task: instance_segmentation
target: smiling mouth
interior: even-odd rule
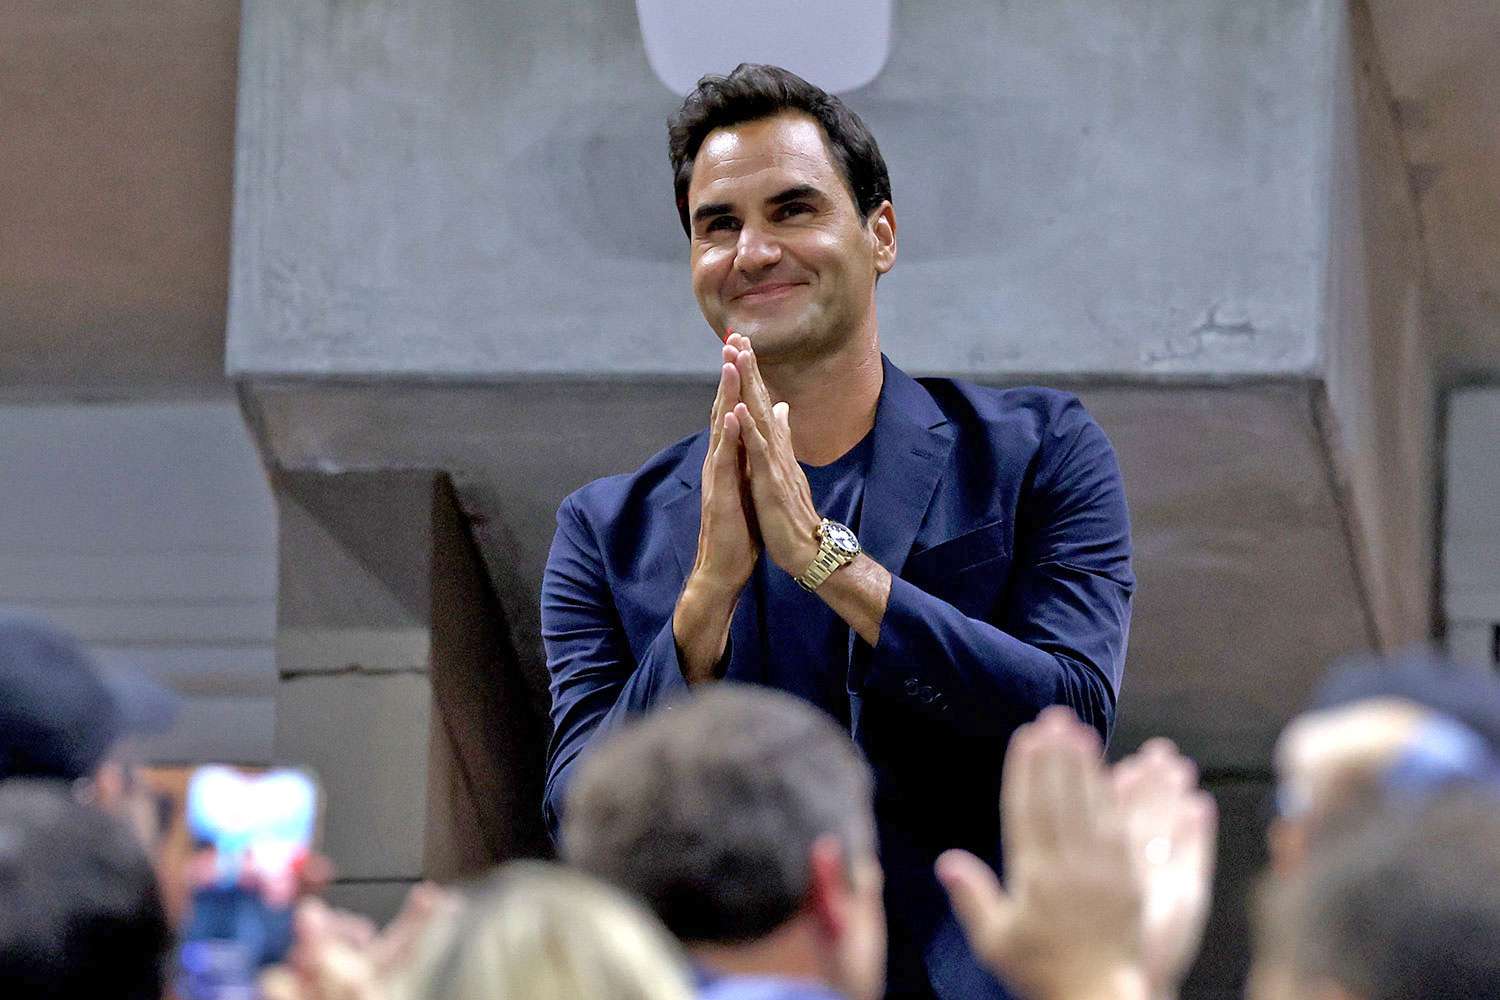
[[[796,288],[802,287],[802,283],[778,282],[755,287],[736,296],[736,300],[759,301],[779,297]]]

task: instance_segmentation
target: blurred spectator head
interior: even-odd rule
[[[860,217],[865,220],[884,202],[892,199],[888,169],[874,137],[862,120],[837,97],[778,66],[745,63],[726,76],[710,75],[703,77],[668,122],[669,153],[680,220],[685,232],[691,233],[687,197],[697,153],[711,131],[790,112],[804,114],[817,121],[826,137],[829,155],[845,181]]]
[[[515,862],[505,866],[481,884],[461,913],[435,927],[415,949],[409,968],[390,977],[392,999],[433,1000],[688,1000],[692,995],[690,976],[680,949],[652,915],[618,891],[580,873],[542,862]]]
[[[1393,658],[1353,660],[1336,667],[1308,709],[1284,729],[1275,753],[1278,815],[1269,833],[1273,868],[1284,875],[1294,872],[1319,840],[1346,834],[1380,812],[1392,800],[1420,799],[1454,787],[1497,784],[1500,773],[1500,679],[1417,651]]]
[[[1322,842],[1309,856],[1301,878],[1276,882],[1262,898],[1251,988],[1252,1000],[1314,1000],[1446,1000],[1495,996],[1500,977],[1500,849],[1500,798],[1471,789],[1450,791],[1426,803],[1393,803],[1376,820],[1336,840]]]
[[[35,617],[0,610],[0,780],[19,776],[77,782],[105,807],[120,812],[131,795],[134,775],[122,750],[130,736],[166,731],[172,723],[178,707],[176,696],[139,674],[103,668],[75,638]]]
[[[845,733],[820,711],[789,695],[765,689],[723,684],[623,729],[592,752],[573,780],[564,812],[562,838],[563,856],[583,869],[642,897],[709,970],[817,978],[855,1000],[879,996],[884,979],[885,929],[880,868],[875,855],[872,777]]]
[[[121,1000],[155,1000],[162,995],[164,969],[172,942],[152,865],[138,842],[118,819],[79,803],[55,782],[19,780],[0,783],[0,977],[6,999],[109,997]]]

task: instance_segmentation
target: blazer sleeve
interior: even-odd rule
[[[638,663],[613,600],[598,540],[577,503],[576,494],[565,500],[557,513],[557,527],[544,574],[541,598],[541,628],[550,677],[553,734],[549,745],[544,812],[549,831],[556,841],[568,776],[587,744],[633,715],[688,689],[679,661],[670,617],[649,643]]]
[[[1045,435],[1033,487],[1018,513],[1011,582],[1005,601],[985,618],[972,617],[899,577],[894,577],[877,645],[856,642],[853,683],[909,702],[924,714],[947,721],[982,740],[1032,717],[1051,704],[1069,705],[1106,740],[1112,727],[1125,656],[1134,580],[1130,566],[1130,530],[1122,480],[1114,453],[1104,433],[1075,400],[1059,416],[1060,427]]]

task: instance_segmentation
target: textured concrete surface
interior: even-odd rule
[[[1421,213],[1427,262],[1431,276],[1432,308],[1438,321],[1437,349],[1446,381],[1483,375],[1492,380],[1500,378],[1500,170],[1495,169],[1500,157],[1500,5],[1490,0],[1449,0],[1435,5],[1417,0],[1368,0],[1378,41],[1379,63],[1391,85],[1394,118],[1400,128],[1410,187]]]
[[[309,674],[283,680],[276,695],[276,761],[309,767],[319,778],[324,791],[322,844],[342,878],[355,880],[418,878],[424,876],[423,857],[428,777],[429,687],[425,672],[387,673]]]
[[[1373,67],[1375,44],[1367,13],[1356,5],[1335,55],[1336,79],[1332,90],[1334,151],[1330,178],[1324,362],[1328,404],[1319,421],[1340,496],[1373,631],[1388,648],[1422,641],[1430,637],[1435,583],[1434,481],[1438,465],[1431,337],[1421,299],[1424,275],[1419,221],[1409,192],[1399,139],[1390,114],[1390,93]]]
[[[268,762],[272,748],[276,637],[276,508],[251,435],[232,399],[211,401],[133,402],[82,406],[62,404],[0,405],[0,606],[25,608],[77,633],[104,663],[141,672],[174,689],[186,700],[176,726],[140,747],[145,759],[155,763]]]
[[[1454,393],[1449,401],[1443,548],[1444,586],[1442,595],[1449,650],[1470,662],[1500,667],[1500,502],[1500,388],[1472,388]]]
[[[877,80],[847,97],[880,137],[893,174],[902,256],[882,287],[882,326],[889,348],[917,370],[993,375],[1020,373],[1222,377],[1308,372],[1318,364],[1333,41],[1339,29],[1336,0],[1244,4],[1233,0],[1178,0],[1144,9],[1097,0],[1061,5],[897,3],[889,62]],[[694,374],[712,361],[712,341],[691,300],[664,150],[664,119],[677,100],[649,71],[634,13],[626,4],[578,3],[556,8],[481,0],[295,5],[249,0],[244,9],[228,368],[235,377],[396,375],[495,378],[564,374]]]
[[[283,470],[276,477],[281,515],[276,755],[279,760],[311,766],[324,783],[326,801],[325,848],[345,879],[465,878],[511,856],[547,852],[539,807],[545,738],[508,651],[512,646],[486,573],[446,479],[428,470],[341,473]]]
[[[1246,387],[1078,387],[1119,451],[1134,520],[1140,586],[1118,739],[1126,747],[1153,733],[1169,733],[1211,767],[1263,767],[1275,732],[1297,707],[1329,658],[1373,643],[1315,416],[1316,383]],[[377,386],[267,388],[256,396],[257,421],[270,456],[286,468],[409,466],[423,460],[452,470],[461,502],[484,553],[536,705],[545,706],[545,677],[536,630],[537,588],[561,497],[595,476],[629,470],[664,444],[696,429],[711,400],[711,385],[550,383],[499,387]],[[597,425],[569,418],[584,397],[602,418]]]
[[[1411,230],[1370,220],[1391,207],[1388,173],[1386,136],[1370,136],[1371,99],[1354,91],[1360,40],[1336,1],[1175,4],[1148,17],[1101,2],[1007,11],[974,4],[897,5],[891,58],[880,78],[848,98],[884,140],[903,226],[903,258],[880,292],[884,346],[908,370],[1082,383],[1129,464],[1144,585],[1123,723],[1130,732],[1171,731],[1223,766],[1261,766],[1276,728],[1330,655],[1412,633],[1425,621],[1427,580],[1404,559],[1427,530],[1421,505],[1401,504],[1425,457],[1372,415],[1406,400],[1374,377],[1374,356],[1421,334],[1405,312],[1410,256],[1374,268]],[[269,457],[288,468],[449,470],[481,544],[536,706],[546,704],[534,601],[558,498],[587,479],[632,465],[701,422],[714,349],[687,294],[682,242],[667,200],[660,122],[673,100],[648,75],[630,19],[577,7],[558,20],[452,0],[419,24],[400,3],[314,12],[252,1],[246,9],[230,362]],[[525,47],[525,71],[503,57]]]
[[[1,175],[0,206],[0,312],[7,351],[0,355],[0,393],[9,399],[161,393],[220,379],[226,289],[239,4],[233,0],[23,1],[0,10]],[[932,78],[914,38],[933,37],[954,77],[983,55],[967,105],[934,113],[952,133],[969,126],[1015,141],[992,151],[993,165],[897,184],[910,264],[940,230],[918,239],[927,204],[994,182],[1021,196],[946,222],[950,230],[999,244],[1050,249],[1051,264],[1090,284],[1110,283],[1117,327],[1134,328],[1146,318],[1130,310],[1139,269],[1116,261],[1155,248],[1163,275],[1196,273],[1179,259],[1202,250],[1220,267],[1247,248],[1282,245],[1276,221],[1297,214],[1287,181],[1298,169],[1268,137],[1285,127],[1300,78],[1292,56],[1306,40],[1275,21],[1284,17],[1308,27],[1304,0],[1246,4],[1155,3],[1146,18],[1123,6],[1085,0],[1028,10],[951,2],[920,4],[894,3],[892,66]],[[1434,295],[1433,346],[1449,376],[1500,372],[1500,173],[1493,169],[1500,133],[1500,7],[1487,0],[1368,0],[1380,49],[1370,66],[1389,80],[1411,190],[1419,203]],[[665,185],[660,124],[671,98],[662,87],[641,106],[630,101],[650,81],[642,51],[618,73],[639,89],[605,93],[586,83],[576,100],[589,106],[626,104],[634,116],[537,163],[573,154],[626,165],[603,189],[620,193],[619,208],[598,216],[611,238],[571,240],[639,249],[633,212],[650,221],[660,259],[676,261],[679,247]],[[570,31],[590,60],[635,19],[629,3],[607,16],[578,4],[553,28],[510,3],[462,21],[429,4],[439,46],[509,46],[500,35],[544,41]],[[349,106],[361,92],[395,99],[390,117],[358,129],[376,148],[417,119],[441,117],[434,103],[403,92],[395,28],[363,47],[377,59],[343,77],[325,102]],[[1101,242],[1051,208],[1052,177],[1106,169],[1119,157],[1109,196],[1092,201]],[[1192,295],[1174,304],[1163,320],[1182,350],[1212,301]],[[440,181],[409,146],[406,181],[382,179],[375,192],[428,192]],[[466,110],[481,97],[452,78],[457,98],[485,144],[504,113]],[[555,198],[543,207],[579,229],[600,198]],[[513,173],[475,159],[456,174],[498,190]],[[1031,301],[1022,303],[1030,322],[1059,310],[1074,326],[1082,303]],[[890,154],[908,172],[925,147],[890,137]],[[387,3],[345,8],[345,22],[381,7],[410,23],[420,15]],[[1225,186],[1205,168],[1236,162],[1245,186]],[[1116,133],[1109,125],[1116,108],[1134,108],[1131,133]],[[339,189],[354,160],[340,153],[330,171]],[[617,138],[643,130],[650,141],[625,153]],[[1163,178],[1182,199],[1164,202],[1150,189]],[[1092,193],[1073,182],[1067,203],[1083,206]],[[591,337],[616,324],[623,308],[582,334]],[[984,322],[987,312],[965,308],[959,322]],[[1227,105],[1237,91],[1253,98],[1238,112]],[[1146,224],[1132,227],[1110,220],[1136,213]],[[926,314],[918,313],[911,339],[920,342]],[[574,82],[544,69],[544,85]],[[1234,334],[1203,332],[1232,349]],[[1054,336],[1043,327],[1015,335]],[[1077,166],[1058,158],[1073,149]]]
[[[1240,902],[1261,854],[1257,813],[1272,741],[1333,657],[1424,632],[1431,601],[1421,539],[1432,537],[1422,489],[1433,459],[1426,423],[1403,418],[1426,403],[1418,230],[1402,184],[1400,149],[1371,60],[1370,27],[1339,0],[1178,0],[1142,7],[1095,0],[1027,6],[896,2],[889,62],[875,81],[847,96],[880,137],[893,174],[902,256],[880,291],[882,344],[912,373],[956,373],[996,384],[1035,380],[1078,390],[1118,447],[1134,517],[1140,589],[1115,747],[1166,733],[1198,759],[1232,800],[1221,881],[1225,901],[1193,995],[1234,995],[1244,959]],[[450,475],[506,628],[509,701],[541,719],[547,690],[537,626],[537,589],[559,499],[592,477],[624,471],[704,421],[716,350],[692,302],[664,158],[662,121],[676,100],[652,75],[628,8],[586,2],[555,10],[478,0],[294,6],[247,0],[243,35],[228,365],[267,459],[277,468],[321,475],[349,470],[438,469]],[[464,818],[480,800],[457,795],[447,808]],[[429,795],[453,791],[449,775],[428,776]]]

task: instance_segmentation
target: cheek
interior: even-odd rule
[[[722,284],[732,266],[733,256],[732,247],[714,246],[696,253],[691,263],[692,282],[695,291],[701,299],[707,295],[712,296]]]
[[[867,247],[852,240],[847,234],[825,231],[808,232],[805,239],[793,251],[807,266],[831,282],[846,285],[854,283],[869,256]]]

